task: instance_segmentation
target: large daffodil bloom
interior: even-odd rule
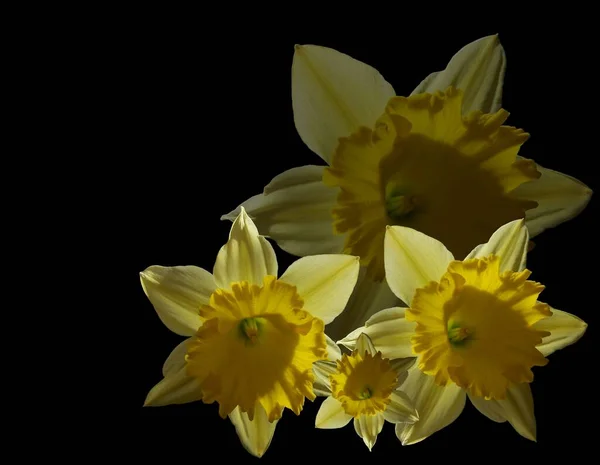
[[[254,456],[262,456],[270,444],[277,423],[285,407],[300,415],[305,399],[314,400],[312,363],[316,361],[339,357],[339,349],[324,333],[324,326],[332,321],[344,308],[354,288],[359,272],[358,257],[347,255],[320,255],[298,259],[279,279],[276,256],[270,243],[259,234],[253,222],[243,209],[232,225],[228,242],[219,251],[212,274],[195,266],[152,266],[141,273],[141,282],[144,290],[164,324],[175,333],[190,337],[173,350],[163,366],[164,378],[147,395],[145,406],[156,406],[185,403],[200,400],[206,403],[218,402],[220,417],[230,418],[245,448]]]
[[[455,260],[451,252],[440,242],[415,230],[400,226],[388,226],[385,238],[385,268],[389,285],[398,298],[409,304],[408,308],[389,308],[375,314],[362,326],[338,342],[353,350],[360,335],[367,334],[384,357],[397,358],[414,356],[416,360],[401,388],[415,403],[420,419],[414,425],[398,425],[395,432],[404,445],[417,443],[453,422],[463,410],[467,396],[481,413],[497,422],[507,421],[525,438],[536,441],[536,428],[530,384],[533,379],[532,367],[546,365],[548,355],[577,341],[585,332],[587,324],[574,315],[552,308],[537,299],[545,287],[529,279],[531,272],[525,268],[529,235],[523,220],[515,220],[499,228],[485,244],[478,246],[463,260]]]
[[[377,351],[369,337],[363,333],[357,338],[354,351],[350,354],[340,355],[335,362],[328,361],[316,362],[313,367],[317,378],[315,385],[318,394],[327,396],[319,410],[315,422],[316,428],[331,429],[344,427],[353,419],[355,431],[363,440],[367,447],[371,450],[386,421],[395,424],[411,424],[418,420],[418,413],[415,409],[412,400],[398,388],[408,376],[407,368],[412,365],[414,359],[410,358],[391,360],[382,357],[381,352]]]
[[[487,240],[498,227],[512,220],[524,218],[532,237],[577,215],[589,201],[592,190],[573,178],[545,168],[517,154],[529,135],[523,130],[504,125],[509,114],[501,108],[502,87],[506,63],[504,51],[497,36],[489,36],[468,44],[453,57],[445,70],[430,75],[407,97],[396,96],[394,89],[374,68],[333,49],[310,45],[296,47],[292,68],[292,94],[295,125],[305,144],[323,159],[327,166],[303,166],[289,170],[276,177],[259,194],[242,203],[256,223],[260,233],[270,237],[285,251],[298,256],[341,252],[360,256],[362,267],[360,281],[346,311],[329,330],[330,336],[340,337],[361,324],[375,311],[399,303],[385,283],[383,245],[386,225],[401,225],[416,229],[443,242],[456,257],[462,259],[475,246]],[[222,218],[234,219],[240,207]]]

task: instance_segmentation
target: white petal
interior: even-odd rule
[[[313,385],[313,390],[316,396],[329,396],[331,393],[331,388],[329,376],[337,372],[337,363],[332,361],[320,361],[313,363],[312,367],[315,378]]]
[[[414,406],[414,404],[407,394],[398,390],[391,393],[391,400],[383,414],[386,421],[393,423],[415,423],[419,418],[418,413]]]
[[[233,223],[231,229],[228,242],[219,251],[214,268],[214,274],[217,285],[224,289],[229,289],[232,282],[247,281],[262,287],[264,276],[269,275],[277,276],[277,259],[272,246],[264,237],[260,237],[256,227],[244,208],[240,208],[240,213]]]
[[[363,357],[367,353],[371,355],[376,355],[377,351],[373,344],[372,340],[363,331],[358,337],[356,343],[356,349]]]
[[[354,419],[354,426],[357,433],[363,440],[366,445],[369,449],[371,451],[376,442],[378,434],[381,432],[384,422],[384,417],[382,413],[378,413],[372,416],[362,415]]]
[[[542,339],[542,344],[536,347],[546,357],[558,350],[575,343],[582,337],[587,328],[587,323],[576,316],[563,311],[551,308],[552,316],[543,319],[534,324],[534,329],[539,330],[548,331],[552,334]]]
[[[361,267],[357,284],[344,311],[327,327],[327,331],[330,336],[336,340],[340,339],[356,328],[363,326],[367,320],[377,312],[383,309],[400,305],[401,302],[391,290],[385,281],[381,282],[375,282],[366,275],[366,268]]]
[[[260,234],[271,238],[284,250],[292,255],[301,256],[332,253],[339,253],[343,250],[344,236],[334,234],[332,211],[339,191],[322,183],[323,166],[310,165],[290,169],[275,177],[265,188],[263,193],[253,196],[232,212],[221,217],[222,220],[234,220],[240,212],[242,205],[256,225]]]
[[[238,406],[228,415],[235,428],[239,438],[245,449],[251,454],[257,457],[262,457],[268,448],[273,437],[278,420],[269,423],[264,409],[258,402],[255,407],[255,413],[252,421],[250,421],[246,413],[240,411]]]
[[[340,402],[332,397],[327,397],[323,402],[317,414],[315,422],[316,428],[323,429],[335,429],[343,427],[349,423],[352,418],[353,417],[345,412]]]
[[[339,347],[329,336],[325,335],[326,339],[327,347],[327,353],[328,360],[333,361],[335,361],[341,358],[341,351]]]
[[[508,223],[500,227],[491,237],[487,243],[476,247],[465,259],[485,257],[494,254],[500,257],[500,271],[522,271],[526,266],[527,251],[529,240],[529,234],[524,220],[520,219]]]
[[[466,394],[461,388],[452,383],[444,387],[437,385],[434,381],[434,377],[423,374],[416,365],[409,372],[409,376],[401,388],[413,401],[419,416],[419,421],[412,425],[396,424],[396,435],[404,445],[416,444],[452,423],[460,414],[465,406]]]
[[[285,273],[281,276],[280,280],[296,286],[299,296],[304,300],[304,309],[314,316],[320,318],[327,324],[334,320],[344,309],[357,281],[359,269],[359,257],[341,254],[331,255],[319,255],[301,258],[288,267]]]
[[[451,85],[464,90],[463,115],[475,110],[480,110],[486,113],[497,112],[501,107],[503,82],[506,68],[506,57],[497,35],[492,35],[477,40],[465,46],[454,55],[444,71],[434,73],[428,77],[414,90],[412,94],[427,92],[444,91]]]
[[[175,404],[183,404],[197,401],[202,399],[202,394],[198,380],[195,378],[187,376],[184,362],[180,368],[172,371],[166,376],[149,391],[145,400],[144,405],[154,407]]]
[[[163,376],[167,376],[168,374],[173,373],[179,370],[184,367],[185,363],[185,357],[187,350],[187,344],[190,339],[188,338],[176,346],[172,351],[164,363],[162,370]]]
[[[422,287],[433,281],[438,281],[446,271],[449,263],[455,258],[442,243],[435,239],[411,228],[399,226],[388,226],[386,231],[384,245],[384,258],[387,282],[391,289],[401,300],[410,305],[416,289]]]
[[[391,359],[390,363],[392,367],[396,372],[398,376],[397,379],[397,387],[400,387],[404,382],[407,379],[409,371],[413,366],[416,362],[416,357],[408,357],[406,358]]]
[[[470,397],[472,402],[479,411],[489,418],[498,422],[508,420],[519,434],[528,439],[536,442],[536,424],[535,420],[533,399],[528,382],[516,385],[512,385],[509,389],[505,400],[490,400],[478,399],[474,397]]]
[[[297,131],[305,144],[327,162],[331,160],[339,138],[348,136],[360,126],[372,127],[382,114],[389,99],[395,95],[394,89],[381,75],[377,70],[368,65],[330,48],[311,45],[297,46],[295,51],[292,68],[292,99],[294,118]]]
[[[554,227],[573,218],[583,211],[592,197],[592,190],[587,186],[573,177],[543,167],[538,164],[537,169],[543,174],[540,178],[523,184],[511,192],[511,196],[517,198],[538,201],[538,208],[526,211],[525,219],[531,237],[535,237],[546,229]]]
[[[174,267],[150,266],[140,274],[141,285],[145,293],[154,307],[161,321],[172,331],[180,335],[189,336],[194,335],[202,322],[199,312],[200,306],[208,304],[210,297],[216,286],[213,276],[207,271],[195,266],[178,266]]]
[[[361,333],[366,333],[372,340],[378,351],[382,352],[383,357],[391,359],[414,357],[411,344],[411,338],[414,334],[416,323],[405,319],[405,314],[406,308],[395,307],[383,310],[377,313],[366,322],[365,326],[357,329],[338,342],[353,351],[356,346],[356,341]]]

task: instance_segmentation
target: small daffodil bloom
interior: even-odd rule
[[[420,420],[412,425],[398,425],[395,432],[403,444],[414,444],[452,423],[462,411],[467,397],[482,414],[497,422],[509,421],[518,433],[530,440],[536,440],[536,428],[530,384],[533,380],[532,368],[546,365],[550,354],[575,342],[584,334],[587,324],[577,317],[538,301],[544,286],[529,279],[531,274],[526,268],[526,256],[529,237],[524,220],[515,220],[499,228],[486,243],[476,247],[464,260],[456,260],[451,252],[439,241],[413,229],[400,226],[388,226],[385,238],[385,266],[389,285],[398,298],[408,303],[408,308],[390,308],[374,314],[366,323],[338,343],[350,349],[355,348],[361,335],[366,333],[386,358],[416,357],[416,362],[401,388],[414,401]]]
[[[260,233],[270,237],[285,251],[298,256],[326,253],[344,253],[360,256],[362,268],[359,283],[346,311],[327,332],[335,338],[342,337],[365,321],[376,311],[399,303],[384,281],[384,238],[387,225],[398,225],[413,228],[444,243],[457,259],[463,259],[473,247],[484,242],[503,224],[524,218],[532,237],[579,214],[589,201],[592,191],[576,179],[545,168],[529,159],[522,158],[522,146],[530,136],[524,130],[505,125],[509,114],[501,107],[506,58],[498,36],[488,36],[466,45],[450,61],[445,70],[431,74],[409,95],[397,96],[395,90],[376,69],[336,50],[313,45],[296,46],[292,67],[292,100],[295,124],[301,138],[309,148],[322,158],[326,166],[309,165],[290,169],[274,178],[261,192],[242,203],[256,223]],[[222,218],[232,220],[239,212],[239,208]]]
[[[337,357],[340,349],[324,334],[324,326],[332,321],[344,308],[354,288],[359,272],[358,258],[348,255],[320,255],[298,259],[279,278],[276,256],[270,243],[260,235],[251,219],[243,209],[232,225],[228,242],[219,251],[212,273],[195,266],[151,266],[141,273],[141,285],[163,323],[172,331],[189,338],[174,349],[162,368],[164,377],[147,395],[145,406],[156,406],[185,403],[200,400],[206,403],[218,402],[220,417],[230,418],[245,448],[255,456],[262,456],[270,444],[277,422],[286,408],[300,415],[305,399],[314,400],[312,363]]]
[[[345,354],[334,361],[316,362],[313,368],[317,377],[315,384],[318,395],[327,395],[318,412],[315,423],[317,428],[328,429],[345,427],[352,419],[357,434],[362,438],[367,447],[371,450],[386,421],[395,424],[411,424],[418,420],[418,414],[411,400],[399,387],[407,377],[407,370],[413,363],[414,359],[408,358],[392,360],[382,357],[381,352],[377,351],[369,337],[363,333],[357,337],[354,351],[349,355]]]

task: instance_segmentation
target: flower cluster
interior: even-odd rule
[[[141,286],[165,326],[187,339],[174,349],[163,366],[164,378],[147,394],[146,407],[191,402],[218,403],[220,416],[231,420],[246,451],[260,458],[266,451],[285,409],[301,414],[305,400],[325,396],[315,420],[316,428],[340,428],[351,422],[370,451],[386,421],[394,424],[397,437],[404,446],[420,442],[451,423],[462,413],[467,397],[480,412],[494,421],[508,421],[522,437],[537,439],[531,390],[532,368],[545,365],[550,354],[576,342],[588,327],[581,319],[538,300],[545,286],[531,280],[526,260],[532,237],[580,214],[593,194],[583,183],[518,155],[530,134],[505,124],[510,114],[500,107],[506,56],[497,36],[487,36],[467,45],[452,58],[444,71],[432,73],[408,96],[399,96],[377,70],[338,51],[318,46],[296,46],[292,67],[292,101],[296,128],[304,143],[324,160],[325,165],[295,167],[275,177],[260,194],[251,197],[221,219],[233,221],[229,238],[217,255],[212,273],[196,266],[151,266],[141,273]],[[267,239],[299,258],[280,275],[274,247]]]

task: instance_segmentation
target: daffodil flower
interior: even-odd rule
[[[468,44],[453,57],[445,70],[431,74],[407,97],[397,96],[393,88],[376,69],[330,48],[308,45],[296,47],[292,68],[292,99],[295,125],[301,138],[328,166],[309,165],[291,169],[277,176],[259,194],[242,203],[262,234],[270,237],[284,250],[296,256],[341,252],[360,256],[362,267],[359,282],[346,310],[328,332],[337,339],[361,324],[376,311],[399,303],[385,283],[383,245],[386,225],[399,225],[414,228],[443,242],[457,258],[464,258],[473,247],[485,241],[500,225],[524,217],[532,237],[579,214],[589,201],[592,191],[576,179],[548,169],[517,155],[528,134],[522,130],[503,125],[509,116],[501,107],[503,81],[506,64],[505,54],[497,36],[489,36]],[[221,219],[234,219],[240,207]]]
[[[439,241],[413,229],[400,226],[388,226],[385,238],[385,268],[389,285],[398,298],[410,304],[408,308],[389,308],[375,314],[362,326],[338,342],[351,350],[357,346],[360,335],[367,334],[384,357],[395,358],[416,357],[416,361],[401,388],[415,403],[420,419],[414,425],[398,425],[395,432],[403,444],[414,444],[452,423],[463,410],[467,396],[481,413],[496,422],[508,421],[520,435],[536,441],[536,428],[530,384],[533,379],[532,367],[545,365],[550,354],[576,342],[585,332],[587,324],[577,317],[553,308],[537,300],[544,286],[529,279],[531,272],[526,269],[526,257],[529,235],[524,220],[515,220],[499,228],[486,243],[478,246],[463,260],[455,260],[451,252]]]
[[[243,209],[232,225],[228,242],[220,249],[212,274],[196,266],[151,266],[141,273],[141,285],[162,321],[171,331],[189,338],[173,350],[163,366],[164,379],[151,389],[145,401],[146,407],[185,403],[200,400],[206,403],[218,402],[220,416],[231,420],[244,447],[255,456],[262,456],[270,444],[277,423],[285,407],[300,415],[305,399],[314,400],[312,363],[339,356],[339,348],[324,333],[324,326],[332,321],[344,308],[356,283],[359,270],[358,257],[347,255],[320,255],[302,258],[294,263],[277,279],[278,265],[272,245],[259,234],[253,222]]]
[[[317,428],[328,429],[341,428],[353,420],[355,431],[363,440],[367,447],[371,450],[386,421],[395,424],[412,424],[419,418],[412,401],[399,387],[408,376],[407,368],[413,364],[414,359],[408,358],[392,360],[382,357],[381,352],[377,351],[369,337],[365,333],[357,337],[354,351],[349,355],[339,356],[335,362],[330,361],[316,362],[313,367],[316,376],[315,391],[320,395],[327,396],[319,409],[315,423]]]

